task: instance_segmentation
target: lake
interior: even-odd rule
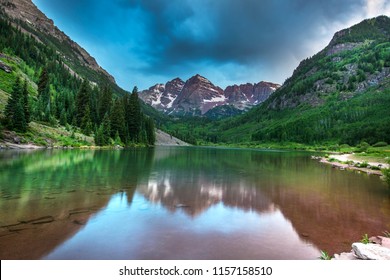
[[[377,235],[390,228],[390,192],[385,183],[377,176],[339,170],[311,159],[310,153],[296,152],[194,147],[158,147],[154,148],[100,151],[78,150],[0,151],[0,259],[7,259],[254,259],[317,259],[322,249],[332,254],[350,250],[352,242],[360,240],[363,234]]]

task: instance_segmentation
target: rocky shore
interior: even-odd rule
[[[339,254],[334,254],[333,260],[390,260],[390,238],[381,236],[376,236],[369,238],[369,243],[365,244],[366,243],[357,242],[352,244],[352,248],[351,252],[346,252]]]
[[[312,159],[318,160],[322,163],[332,165],[333,168],[337,168],[341,170],[354,170],[356,171],[374,175],[382,176],[381,168],[389,168],[389,164],[382,163],[378,162],[365,162],[359,161],[350,157],[351,155],[347,154],[345,155],[332,155],[328,157],[316,156],[312,156]]]

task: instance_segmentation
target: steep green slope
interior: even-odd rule
[[[50,35],[31,28],[23,22],[12,19],[0,11],[0,136],[7,141],[20,138],[22,142],[34,142],[41,145],[69,145],[76,146],[93,144],[94,137],[96,145],[121,145],[152,144],[154,140],[154,122],[148,117],[141,113],[142,107],[135,93],[131,95],[117,86],[103,70],[94,70],[86,64],[78,63],[77,54],[72,53],[73,48],[67,48],[65,44],[55,43],[57,39]],[[27,104],[23,116],[18,108],[22,108],[20,96],[25,84],[27,89],[26,100],[22,104]],[[31,121],[30,126],[23,125],[15,127],[13,119],[19,120],[23,123]],[[148,113],[159,119],[159,114],[148,108]],[[27,113],[32,116],[28,120],[24,117]],[[12,99],[14,105],[6,109]],[[19,132],[17,138],[12,130]],[[6,128],[11,131],[1,132]],[[67,55],[60,55],[67,51]],[[64,48],[59,50],[60,45]]]
[[[380,141],[390,142],[390,77],[390,19],[384,16],[366,20],[350,28],[337,32],[329,45],[319,53],[301,62],[290,78],[266,102],[243,115],[226,121],[216,123],[204,129],[209,132],[207,138],[226,143],[290,141],[308,144],[329,142],[334,143],[355,145],[363,141],[373,144]]]

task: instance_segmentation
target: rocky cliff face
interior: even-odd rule
[[[253,106],[253,105],[257,105],[265,101],[276,89],[280,87],[280,85],[268,82],[259,82],[261,83],[253,84],[249,83],[241,85],[237,85],[229,86],[225,89],[225,95],[228,99],[228,103],[239,109],[244,110]]]
[[[207,79],[199,75],[195,75],[188,80],[185,84],[182,90],[176,99],[173,103],[173,113],[181,115],[202,115],[212,108],[217,106],[222,105],[226,102],[226,98],[223,93],[222,89],[214,85]]]
[[[114,78],[107,72],[99,66],[94,58],[87,53],[88,52],[72,40],[64,33],[57,28],[52,20],[47,18],[34,4],[31,0],[0,0],[0,6],[10,18],[24,22],[29,28],[22,28],[23,32],[29,33],[40,40],[36,35],[29,30],[30,28],[36,31],[54,38],[59,41],[63,45],[69,47],[72,51],[72,58],[68,54],[62,53],[64,59],[70,61],[76,59],[78,63],[101,73],[108,78],[111,82],[115,82]]]
[[[181,78],[177,78],[171,81],[170,81],[165,84],[157,84],[153,86],[146,90],[142,91],[139,95],[142,100],[146,103],[159,110],[163,112],[170,113],[173,103],[176,99],[182,90],[184,86],[185,82],[180,79]]]
[[[226,117],[237,114],[265,101],[280,85],[267,82],[262,82],[255,84],[248,83],[243,85],[237,85],[229,86],[224,90],[210,82],[209,80],[197,74],[185,82],[177,78],[165,84],[158,84],[148,89],[141,92],[139,96],[144,102],[165,113],[175,115],[188,115],[197,116],[204,115],[209,116],[206,113],[213,109],[212,118],[218,118],[220,112],[222,117]],[[225,109],[218,110],[220,106]]]

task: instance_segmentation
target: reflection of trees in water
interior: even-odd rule
[[[189,205],[182,209],[190,215],[197,215],[216,203],[222,202],[225,206],[260,212],[271,211],[275,207],[279,208],[285,217],[290,220],[297,232],[318,246],[331,252],[349,250],[351,242],[360,239],[362,233],[379,234],[390,227],[390,203],[387,190],[378,178],[335,169],[312,160],[306,153],[292,153],[264,152],[245,150],[203,149],[192,148],[183,150],[164,150],[165,156],[155,161],[152,172],[153,176],[150,180],[148,186],[144,186],[138,190],[152,202],[160,203],[172,211],[176,210],[175,205],[180,204]]]
[[[0,171],[0,209],[2,213],[0,223],[9,223],[22,217],[41,216],[49,215],[58,217],[66,216],[69,210],[78,208],[93,207],[99,208],[104,206],[108,201],[111,195],[120,191],[125,192],[130,203],[139,180],[148,179],[153,158],[153,149],[137,149],[121,151],[84,151],[80,150],[64,151],[40,151],[36,153],[22,154],[19,159],[15,160]]]
[[[135,187],[139,179],[148,177],[153,157],[153,149],[133,149],[135,150],[115,151],[68,150],[62,151],[58,150],[50,151],[38,151],[34,153],[18,154],[16,159],[12,155],[10,163],[6,160],[2,162],[2,169],[0,173],[0,189],[2,192],[14,195],[19,195],[25,192],[42,193],[50,191],[62,192],[72,190],[78,190],[98,188],[105,188],[116,189],[124,187]]]
[[[52,217],[53,221],[43,225],[21,224],[23,230],[17,233],[11,231],[12,227],[0,229],[0,247],[4,249],[0,256],[4,258],[40,258],[76,233],[89,219],[92,215],[107,205],[112,195],[119,192],[126,195],[128,202],[131,202],[138,182],[147,181],[149,175],[154,153],[153,149],[133,149],[135,150],[111,151],[85,151],[81,150],[61,151],[38,151],[34,153],[25,153],[7,157],[10,161],[1,163],[0,180],[0,226],[18,224],[20,220],[26,221],[44,217]]]

